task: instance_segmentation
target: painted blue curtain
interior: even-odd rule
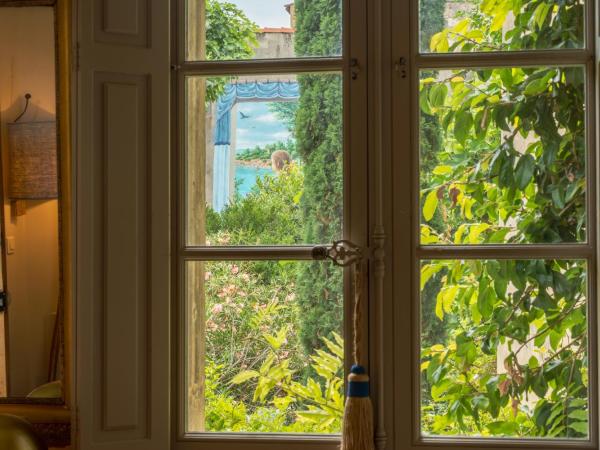
[[[231,110],[235,104],[242,101],[265,100],[293,100],[299,98],[299,84],[295,81],[262,82],[256,81],[244,83],[233,83],[226,85],[224,93],[219,98],[217,102],[217,113],[214,139],[215,147],[213,181],[213,209],[220,212],[228,202],[231,195],[230,188],[230,179],[236,175],[231,170]]]

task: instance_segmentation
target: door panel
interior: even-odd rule
[[[77,228],[78,239],[77,290],[79,308],[77,317],[78,367],[78,415],[79,447],[85,449],[164,449],[168,447],[169,338],[168,329],[169,269],[169,98],[168,2],[159,0],[135,1],[83,0],[79,6],[79,90],[77,150],[78,177]]]

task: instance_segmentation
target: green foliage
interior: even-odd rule
[[[341,238],[343,210],[343,149],[342,136],[343,124],[341,79],[338,75],[320,74],[298,76],[301,94],[296,115],[296,128],[297,150],[304,164],[305,186],[301,204],[304,227],[303,243],[328,243]],[[303,320],[300,326],[301,340],[307,352],[320,347],[322,337],[330,337],[334,331],[339,332],[343,323],[342,272],[320,262],[313,262],[305,265],[298,279],[298,289],[299,303],[303,311]],[[325,55],[340,54],[341,4],[340,0],[296,0],[297,26],[295,37],[295,48],[298,55]]]
[[[475,71],[454,71],[450,77],[440,82],[429,77],[421,81],[421,108],[438,116],[445,135],[445,149],[437,154],[438,164],[431,173],[423,174],[423,214],[428,223],[437,211],[446,219],[447,227],[433,230],[439,242],[469,243],[492,242],[540,243],[545,242],[576,242],[585,239],[585,149],[583,72],[581,68],[506,68]]]
[[[297,323],[299,314],[295,291],[295,279],[298,263],[270,261],[257,262],[216,262],[206,263],[205,274],[206,316],[206,349],[207,359],[220,367],[220,376],[223,383],[245,370],[253,369],[262,363],[265,353],[270,351],[272,344],[271,335],[280,340],[279,350],[283,355],[288,355],[293,368],[304,366],[306,361],[303,354],[296,351],[299,347],[296,328],[292,324]],[[244,388],[228,392],[235,395],[236,400],[247,403],[252,401],[252,397]]]
[[[332,340],[322,339],[323,348],[304,353],[298,333],[306,315],[298,300],[296,280],[305,263],[278,261],[254,261],[250,262],[212,262],[205,265],[205,293],[207,305],[206,340],[208,366],[206,370],[206,426],[209,431],[308,432],[336,433],[340,431],[343,406],[343,344],[340,337],[332,332]],[[208,236],[211,243],[220,245],[243,244],[250,242],[289,244],[298,243],[301,238],[300,213],[298,206],[302,193],[303,175],[300,167],[293,165],[275,177],[268,177],[258,182],[249,195],[234,202],[219,213],[210,210]],[[248,389],[247,383],[254,383],[253,391]]]
[[[428,51],[431,38],[436,32],[443,29],[445,24],[445,20],[444,16],[447,0],[420,0],[419,9],[419,38],[420,46],[422,51]]]
[[[264,336],[272,349],[260,366],[255,370],[247,370],[236,375],[230,382],[234,385],[245,384],[251,381],[254,385],[253,402],[272,404],[277,411],[285,411],[293,416],[288,419],[294,431],[329,433],[339,432],[344,408],[344,395],[343,363],[344,351],[342,338],[334,332],[332,340],[324,339],[324,344],[327,350],[318,350],[311,357],[313,370],[321,379],[309,377],[301,381],[295,381],[295,371],[291,369],[289,359],[281,358],[281,347],[285,341],[285,333],[276,336],[270,335]],[[283,426],[280,431],[289,431],[289,427]]]
[[[341,0],[295,0],[296,16],[295,51],[296,56],[333,56],[342,54],[342,44],[341,35],[342,25],[341,21],[342,15],[342,4]]]
[[[422,286],[427,284],[427,274],[438,272],[444,274],[436,296],[435,317],[429,316],[430,326],[435,324],[447,333],[435,339],[433,344],[422,349],[421,358],[426,401],[423,407],[425,431],[436,434],[490,435],[511,436],[585,437],[587,433],[587,402],[588,390],[586,344],[587,340],[586,311],[586,264],[580,261],[503,260],[499,261],[431,261],[422,266]]]
[[[587,267],[584,261],[560,260],[479,260],[471,261],[426,261],[421,268],[422,315],[421,319],[422,427],[426,434],[580,438],[588,437],[587,292]],[[425,244],[516,244],[581,242],[586,239],[585,104],[584,72],[580,67],[497,67],[421,74],[420,95],[421,123],[431,126],[421,133],[421,242]],[[457,24],[432,36],[430,49],[437,52],[569,48],[582,47],[582,3],[575,1],[559,2],[499,0],[485,0],[466,13]],[[439,146],[431,127],[438,127]],[[512,14],[514,26],[507,22]]]
[[[279,245],[294,244],[301,242],[302,229],[302,219],[300,205],[303,194],[304,175],[301,168],[294,163],[277,175],[272,176],[268,175],[259,178],[249,194],[242,199],[238,199],[230,204],[219,214],[207,207],[207,219],[206,223],[209,239],[216,243],[232,245],[246,245],[269,244]]]
[[[256,37],[258,26],[247,17],[235,4],[218,0],[206,0],[206,60],[224,60],[247,59],[252,57],[258,44]],[[206,98],[208,103],[215,102],[222,93],[230,78],[226,77],[207,78]]]
[[[286,101],[284,102],[272,102],[268,104],[269,110],[274,113],[277,118],[283,122],[291,133],[295,133],[296,118],[298,107],[298,102],[294,101]]]
[[[238,152],[235,159],[246,161],[258,160],[270,163],[273,152],[280,150],[286,150],[294,160],[296,156],[296,148],[295,141],[291,140],[284,141],[280,141],[262,146],[256,146],[252,149],[245,149]]]
[[[522,50],[526,49],[581,48],[583,43],[583,32],[584,2],[579,0],[569,0],[558,2],[551,2],[544,0],[484,0],[472,4],[472,10],[466,12],[458,23],[433,35],[430,42],[430,50],[437,52],[459,51],[468,52]]]

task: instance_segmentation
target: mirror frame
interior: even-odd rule
[[[24,418],[30,422],[50,447],[64,447],[72,443],[71,434],[73,387],[73,293],[72,262],[73,258],[72,209],[72,138],[71,115],[72,88],[71,13],[72,7],[71,0],[0,0],[0,7],[23,7],[46,6],[54,8],[55,26],[56,74],[57,103],[56,108],[59,188],[59,247],[61,251],[60,262],[60,293],[59,302],[62,302],[63,314],[62,332],[63,342],[63,397],[60,401],[48,400],[40,400],[34,401],[16,398],[0,401],[0,414],[13,414]]]

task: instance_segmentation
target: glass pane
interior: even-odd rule
[[[342,269],[322,262],[265,261],[243,262],[192,262],[187,264],[187,315],[188,319],[186,349],[187,375],[187,429],[193,432],[340,433],[344,399],[343,338],[343,288]]]
[[[421,267],[421,388],[420,397],[421,433],[427,436],[440,436],[583,439],[588,437],[589,405],[589,380],[587,338],[587,266],[584,260],[497,260],[459,261],[437,260],[422,262]]]
[[[420,72],[420,178],[421,244],[562,243],[584,242],[586,238],[586,149],[584,69],[580,67],[541,67],[533,68],[503,68],[424,71]]]
[[[186,60],[211,60],[215,61],[232,60],[294,58],[297,57],[327,57],[340,56],[342,52],[342,4],[341,0],[197,0],[187,0],[187,49]]]
[[[335,73],[224,78],[189,77],[187,82],[187,242],[191,245],[253,245],[260,244],[283,245],[328,243],[341,238],[343,207],[342,78]]]
[[[584,44],[584,12],[585,6],[582,0],[551,1],[543,0],[524,1],[516,0],[478,0],[466,1],[444,0],[420,0],[420,16],[419,20],[420,32],[420,51],[425,52],[468,52],[511,51],[545,49],[565,49],[582,48]]]

